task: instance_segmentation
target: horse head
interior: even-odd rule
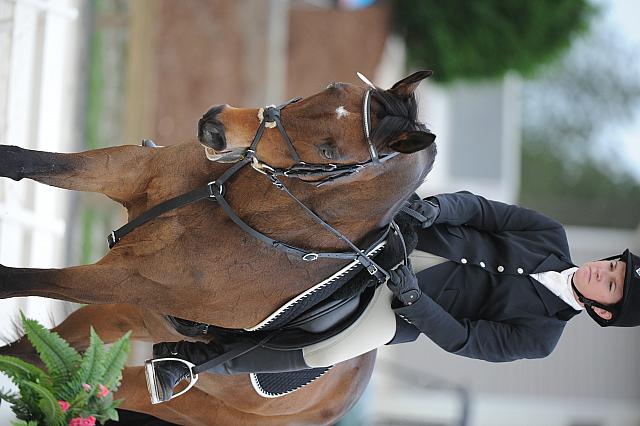
[[[394,151],[404,153],[412,153],[426,148],[432,144],[435,138],[417,119],[417,109],[414,91],[422,80],[431,75],[431,71],[419,71],[398,82],[389,91],[371,87],[363,87],[345,83],[333,83],[321,92],[285,106],[282,110],[281,120],[301,159],[308,163],[352,163],[363,162],[368,155],[363,127],[364,119],[363,100],[365,92],[371,88],[371,138],[378,150],[382,152]],[[198,124],[198,139],[208,150],[211,161],[232,162],[244,155],[255,135],[261,121],[263,109],[234,108],[228,105],[216,105],[206,112]],[[257,156],[268,164],[279,167],[291,166],[293,161],[277,130],[263,134],[264,142],[258,146]]]
[[[327,197],[327,193],[333,193],[348,204],[366,202],[362,197],[375,197],[379,199],[377,211],[369,211],[368,217],[378,216],[379,226],[388,223],[400,204],[422,181],[432,167],[436,152],[435,137],[417,118],[417,104],[414,92],[421,81],[431,75],[431,71],[419,71],[399,81],[386,91],[369,84],[365,87],[342,83],[332,83],[323,91],[304,99],[295,99],[277,108],[257,109],[235,108],[228,105],[215,106],[205,113],[198,125],[198,140],[205,146],[209,159],[220,162],[235,162],[248,154],[255,155],[254,165],[280,171],[287,177],[297,177],[300,181],[324,186],[321,190],[311,191],[301,188],[302,193],[307,193],[306,201],[321,210],[333,197]],[[334,206],[325,209],[328,220],[348,221],[349,212]],[[359,185],[357,194],[351,186],[356,180]],[[362,214],[353,219],[362,221]]]

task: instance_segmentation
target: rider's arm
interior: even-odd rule
[[[423,293],[418,301],[409,306],[405,306],[394,309],[395,313],[414,326],[444,350],[463,356],[478,359],[494,362],[503,362],[526,358],[530,359],[546,357],[552,352],[562,333],[563,323],[549,318],[535,318],[531,317],[502,322],[463,319],[459,321],[453,317],[427,295]]]
[[[510,231],[544,230],[557,229],[564,234],[563,226],[555,220],[535,211],[514,205],[486,199],[466,191],[456,192],[457,193],[442,194],[431,197],[436,199],[440,208],[440,213],[434,223],[439,224],[464,225],[473,227],[477,229],[491,232]]]

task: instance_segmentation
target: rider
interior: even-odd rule
[[[545,357],[553,351],[567,321],[583,310],[601,326],[630,327],[640,325],[640,258],[628,250],[606,259],[588,262],[577,268],[571,261],[565,231],[560,223],[535,211],[486,199],[468,192],[436,195],[421,201],[415,194],[410,200],[413,209],[421,214],[410,217],[401,212],[414,234],[413,271],[403,265],[392,272],[387,284],[395,296],[392,307],[396,315],[396,334],[389,344],[413,341],[422,333],[445,350],[458,355],[495,362]],[[300,370],[307,368],[301,351],[277,351],[259,348],[209,370],[222,374]],[[154,344],[154,357],[176,356],[198,364],[220,354],[225,348],[215,344],[179,342]],[[164,400],[170,399],[175,385],[188,375],[188,367],[178,362],[157,364],[156,372]]]

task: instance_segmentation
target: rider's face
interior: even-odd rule
[[[587,298],[601,303],[607,305],[613,305],[622,300],[626,265],[622,260],[604,260],[598,261],[588,262],[582,265],[575,273],[573,279],[574,284],[580,293],[581,293]],[[601,308],[594,308],[597,314],[606,319],[611,319],[611,313]]]

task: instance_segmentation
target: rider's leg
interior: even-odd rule
[[[275,372],[296,371],[310,368],[304,361],[302,350],[277,350],[261,347],[256,347],[248,352],[211,368],[206,371],[224,375],[243,374],[254,372]],[[155,344],[153,352],[155,358],[166,358],[170,357],[183,359],[192,363],[197,366],[217,357],[229,350],[234,350],[232,345],[221,345],[215,342],[206,343],[181,341]],[[175,361],[156,362],[155,367],[158,395],[162,401],[168,401],[172,397],[175,386],[189,376],[189,369],[185,364]]]

